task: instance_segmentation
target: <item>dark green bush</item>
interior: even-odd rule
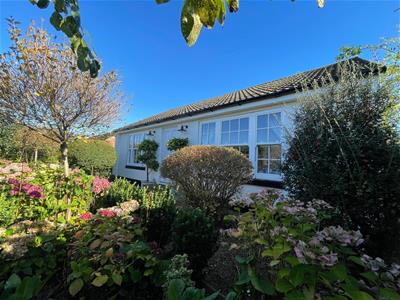
[[[108,143],[104,141],[98,140],[87,140],[81,139],[73,142],[70,146],[69,152],[70,158],[70,162],[72,167],[78,167],[93,175],[97,175],[105,177],[110,175],[113,166],[116,160],[116,154],[113,146]]]
[[[188,209],[179,210],[172,228],[172,240],[175,252],[178,254],[182,254],[186,253],[189,257],[190,265],[194,272],[194,275],[197,279],[201,274],[202,269],[206,266],[208,259],[212,256],[216,249],[216,245],[218,234],[212,219],[209,218],[199,209],[186,208]]]
[[[325,84],[323,93],[308,92],[302,100],[294,120],[295,129],[293,137],[289,142],[289,147],[283,169],[286,187],[294,198],[305,201],[316,199],[322,199],[334,206],[339,213],[341,224],[348,216],[352,222],[346,226],[359,229],[367,234],[367,247],[369,253],[389,259],[400,252],[400,145],[395,126],[387,116],[394,110],[398,101],[392,97],[390,85],[385,81],[380,82],[376,76],[368,76],[360,80],[362,74],[353,66],[345,65],[339,71],[339,84],[331,84],[329,78]]]
[[[189,139],[187,138],[171,138],[167,143],[167,149],[170,151],[175,151],[180,149],[189,145]]]
[[[157,171],[159,167],[159,164],[157,160],[157,150],[159,146],[158,143],[153,140],[148,140],[146,139],[138,145],[138,148],[139,154],[137,158],[140,162],[143,162],[146,166],[146,176],[148,182],[149,180],[149,170],[152,170]]]

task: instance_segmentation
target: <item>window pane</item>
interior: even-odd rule
[[[280,174],[281,172],[281,165],[280,160],[270,160],[270,172],[268,173],[275,174]]]
[[[229,121],[223,121],[222,124],[222,132],[228,132],[229,130]]]
[[[201,144],[206,144],[208,143],[207,139],[208,135],[208,124],[202,124],[202,131],[201,140]]]
[[[235,120],[231,120],[230,123],[230,131],[238,131],[239,129],[239,120],[237,119],[233,119]]]
[[[221,143],[224,144],[229,144],[229,133],[222,133],[221,138]]]
[[[268,167],[267,160],[258,160],[257,168],[257,172],[260,173],[267,173],[268,169]]]
[[[240,130],[248,130],[249,126],[249,118],[244,118],[240,119]]]
[[[275,159],[280,160],[281,158],[281,145],[270,145],[270,159]]]
[[[268,157],[268,146],[266,145],[259,145],[258,147],[257,145],[258,153],[258,158],[261,159],[267,159]]]
[[[268,122],[267,115],[261,115],[257,117],[257,128],[265,128],[269,125],[267,124]]]
[[[238,133],[237,131],[235,132],[231,132],[230,135],[230,139],[229,143],[232,144],[238,144],[239,140],[238,142]]]
[[[215,123],[210,123],[209,128],[208,144],[215,144]]]
[[[248,131],[241,131],[239,134],[239,143],[244,144],[248,143]]]
[[[275,127],[277,128],[270,128],[269,131],[269,137],[268,142],[271,143],[279,143],[281,140],[281,128],[279,127]]]
[[[269,114],[269,127],[273,127],[280,126],[281,120],[281,113],[272,113],[274,114]]]
[[[258,129],[257,132],[257,143],[267,143],[267,129]]]

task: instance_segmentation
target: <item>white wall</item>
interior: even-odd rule
[[[232,117],[236,117],[248,116],[250,121],[249,128],[249,159],[253,162],[254,168],[256,161],[255,145],[256,129],[256,116],[264,112],[269,112],[280,111],[282,116],[282,124],[286,135],[292,133],[292,117],[296,105],[294,95],[273,99],[265,100],[218,110],[172,121],[162,123],[157,126],[153,125],[118,133],[116,137],[116,143],[117,161],[114,170],[114,174],[120,176],[145,181],[146,179],[146,171],[130,169],[126,168],[129,138],[132,134],[141,133],[147,133],[150,131],[155,131],[155,135],[151,137],[159,144],[158,157],[160,163],[167,154],[166,145],[169,138],[174,137],[188,137],[190,145],[195,145],[200,144],[200,125],[204,122],[208,122],[217,121],[217,126],[216,137],[220,134],[218,127],[219,121]],[[161,177],[158,172],[150,172],[150,181],[154,181],[163,183],[168,181]],[[257,174],[255,178],[281,181],[281,176],[277,175],[260,177]],[[186,132],[179,132],[178,129],[183,125],[188,127]],[[285,141],[282,143],[283,150],[287,149]]]

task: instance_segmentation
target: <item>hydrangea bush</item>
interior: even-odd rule
[[[242,247],[249,256],[237,258],[242,270],[239,279],[236,283],[236,291],[239,299],[250,294],[254,297],[265,294],[287,299],[399,299],[400,284],[399,265],[388,265],[380,258],[373,259],[363,253],[362,247],[364,240],[362,234],[358,231],[348,231],[339,226],[324,226],[325,221],[330,218],[331,206],[323,201],[316,200],[306,203],[292,200],[284,201],[278,200],[280,196],[271,194],[253,196],[253,202],[248,211],[230,219],[235,219],[238,227],[225,232],[238,240],[234,248]]]

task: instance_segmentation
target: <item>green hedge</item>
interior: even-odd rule
[[[70,163],[72,167],[78,167],[85,170],[87,172],[95,175],[108,176],[111,172],[111,170],[116,160],[116,154],[113,146],[106,142],[101,140],[85,140],[81,139],[75,141],[70,145],[69,150]]]

